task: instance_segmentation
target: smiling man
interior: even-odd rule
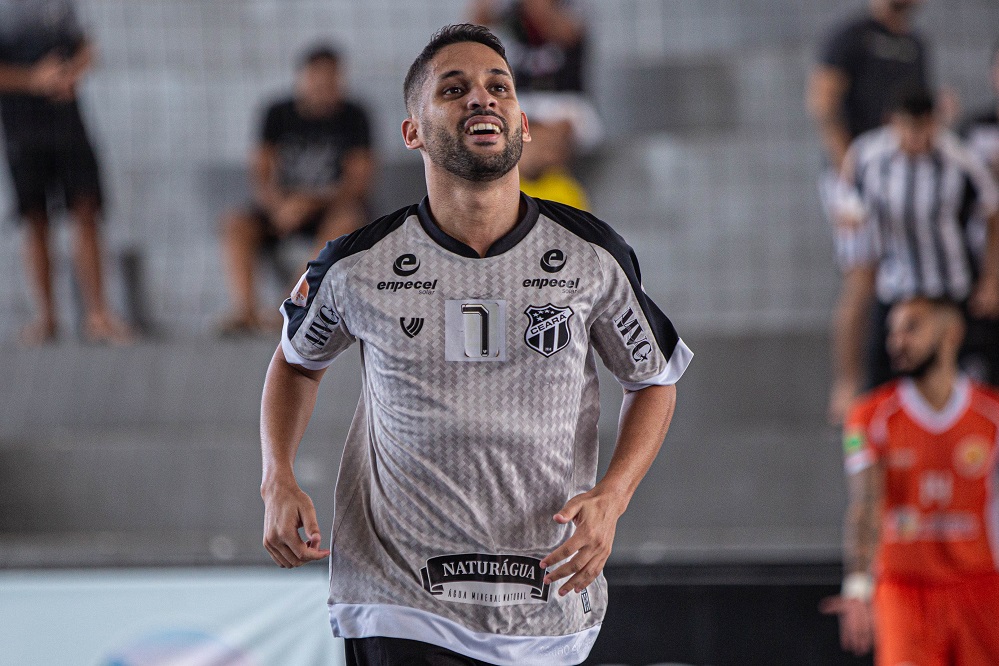
[[[667,318],[643,291],[634,252],[609,226],[582,211],[521,195],[517,163],[529,134],[502,45],[485,27],[456,24],[439,31],[409,69],[404,88],[408,116],[401,126],[405,145],[424,156],[428,198],[326,245],[282,308],[286,327],[267,374],[262,407],[264,544],[277,564],[291,568],[332,554],[329,605],[333,633],[345,638],[348,665],[575,664],[585,659],[597,635],[608,601],[602,570],[611,550],[617,521],[658,452],[673,414],[676,383],[692,357]],[[345,448],[337,486],[331,550],[323,550],[314,506],[293,477],[294,455],[314,408],[320,379],[335,357],[358,340],[364,367],[363,390]],[[605,476],[596,481],[599,401],[596,354],[620,381],[625,391],[615,451]]]

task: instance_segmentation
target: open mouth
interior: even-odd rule
[[[488,135],[498,135],[502,133],[501,125],[497,122],[481,119],[474,119],[466,124],[465,131],[466,134],[475,136]]]

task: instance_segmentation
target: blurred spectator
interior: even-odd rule
[[[913,12],[922,0],[871,0],[870,13],[839,28],[828,41],[810,78],[807,100],[809,111],[815,120],[835,178],[850,143],[863,133],[881,126],[886,121],[893,91],[903,86],[929,88],[925,46],[921,38],[912,32],[911,19]]]
[[[368,119],[362,107],[346,99],[340,54],[328,46],[319,46],[307,52],[300,62],[293,96],[270,105],[266,113],[258,145],[252,157],[251,173],[254,201],[247,209],[227,212],[222,218],[223,248],[229,291],[233,296],[232,309],[220,324],[220,334],[231,335],[251,333],[267,327],[270,322],[258,311],[255,289],[256,262],[262,249],[272,249],[289,236],[303,236],[314,242],[316,253],[327,241],[359,228],[366,218],[364,202],[373,178],[374,164]]]
[[[999,42],[992,50],[990,75],[991,83],[996,96],[990,109],[974,115],[963,123],[961,132],[969,148],[989,169],[995,180],[999,183]],[[974,317],[968,324],[968,346],[980,351],[979,365],[983,379],[994,385],[999,385],[999,321]],[[970,221],[967,232],[972,255],[980,271],[986,255],[987,218],[977,213]]]
[[[582,92],[585,87],[583,70],[586,32],[585,24],[573,0],[472,0],[470,10],[472,23],[494,27],[502,36],[515,77],[519,95],[530,91],[561,91]]]
[[[84,311],[81,328],[84,338],[93,342],[126,343],[134,337],[127,326],[110,312],[104,293],[101,256],[102,248],[98,226],[102,204],[99,168],[83,122],[77,100],[78,85],[93,63],[93,47],[81,28],[71,0],[0,0],[0,114],[6,141],[6,149],[19,215],[25,226],[24,260],[38,313],[21,331],[21,344],[34,345],[54,340],[57,333],[49,248],[49,213],[64,204],[75,226],[74,263]]]
[[[519,101],[530,123],[532,142],[525,144],[520,166],[522,190],[530,196],[557,201],[582,209],[589,208],[585,192],[571,172],[571,164],[577,153],[591,151],[603,139],[603,128],[599,116],[585,93],[585,65],[586,26],[575,0],[472,0],[470,8],[471,22],[491,26],[503,37],[515,76]]]
[[[549,200],[569,205],[582,210],[588,210],[587,196],[582,186],[570,171],[571,148],[574,143],[573,136],[575,129],[571,114],[567,114],[561,107],[540,108],[535,111],[521,106],[528,118],[532,140],[524,144],[524,148],[519,165],[521,190],[531,197]]]
[[[823,46],[819,59],[810,76],[806,100],[809,112],[815,121],[825,152],[826,167],[819,181],[819,190],[825,214],[833,228],[837,260],[844,272],[857,262],[856,236],[850,229],[838,227],[833,209],[838,179],[848,147],[860,135],[881,126],[885,122],[893,91],[904,85],[926,88],[928,84],[926,45],[912,30],[911,17],[921,0],[870,0],[869,11],[837,28]],[[836,420],[861,387],[858,381],[833,385],[830,416]],[[844,301],[844,295],[857,294],[857,287],[847,283],[848,274],[841,289],[840,309],[854,307]],[[837,310],[835,326],[841,326],[845,313]],[[866,319],[858,323],[859,336],[864,334]]]
[[[950,133],[940,128],[931,92],[917,89],[901,95],[888,125],[861,135],[851,146],[844,161],[836,209],[842,229],[850,231],[853,251],[850,263],[845,265],[844,285],[837,308],[834,330],[835,381],[829,416],[837,421],[861,388],[861,362],[864,325],[876,294],[867,378],[868,389],[890,379],[891,371],[885,347],[885,316],[895,302],[918,296],[947,297],[959,302],[971,316],[993,318],[999,315],[999,192],[987,168]],[[988,235],[985,254],[979,268],[971,259],[969,241],[964,231],[975,213],[987,219]]]

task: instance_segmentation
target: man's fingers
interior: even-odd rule
[[[580,548],[579,544],[582,540],[578,533],[572,536],[561,545],[543,559],[540,563],[541,568],[547,568],[570,557]]]
[[[839,614],[843,612],[844,608],[844,599],[840,596],[837,595],[824,598],[820,601],[819,608],[820,612],[828,615]]]
[[[563,596],[567,594],[571,591],[580,592],[593,582],[599,574],[602,565],[597,557],[593,557],[583,565],[579,569],[559,590],[559,594]]]
[[[567,524],[575,518],[579,511],[582,505],[582,501],[577,496],[570,499],[553,517],[555,521],[561,524]]]
[[[557,568],[547,574],[545,578],[546,582],[552,583],[576,573],[582,565],[580,558],[585,558],[584,552],[586,549],[585,547],[580,549],[576,555],[571,559],[565,562]]]

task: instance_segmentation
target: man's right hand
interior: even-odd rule
[[[277,565],[283,568],[293,568],[312,561],[317,561],[329,556],[331,551],[321,549],[321,534],[312,499],[295,483],[295,481],[278,483],[266,483],[262,486],[261,493],[265,505],[263,545]],[[309,540],[303,542],[298,529],[303,528]]]
[[[869,601],[841,596],[834,596],[823,599],[820,605],[821,613],[839,616],[841,646],[843,650],[859,656],[869,653],[873,647],[874,635],[874,622],[872,606]]]

